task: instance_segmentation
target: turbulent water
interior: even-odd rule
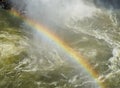
[[[31,2],[27,2],[30,0],[23,1],[18,3],[13,0],[14,8],[22,12],[22,14],[26,15],[45,25],[52,31],[55,33],[65,42],[72,48],[79,53],[88,60],[95,70],[99,73],[99,77],[95,79],[80,65],[66,53],[60,48],[53,43],[53,41],[49,40],[34,30],[34,28],[29,27],[26,23],[12,15],[7,11],[0,9],[0,88],[102,88],[96,81],[96,79],[100,81],[106,88],[120,88],[120,38],[119,40],[120,34],[120,16],[119,9],[111,9],[103,7],[98,7],[91,3],[93,0],[89,2],[80,0],[50,0],[31,0]]]

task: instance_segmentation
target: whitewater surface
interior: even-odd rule
[[[120,16],[119,9],[110,9],[102,7],[97,7],[93,2],[93,0],[89,1],[77,0],[34,0],[28,1],[30,0],[22,1],[20,2],[16,0],[11,0],[15,2],[13,2],[14,8],[21,12],[25,15],[48,27],[49,30],[52,31],[57,35],[73,49],[89,61],[89,62],[93,67],[94,71],[95,70],[99,73],[99,77],[95,79],[90,76],[89,72],[86,72],[85,68],[84,68],[73,59],[71,59],[67,53],[54,43],[50,40],[41,35],[34,28],[29,26],[24,22],[10,15],[6,11],[1,10],[0,17],[1,15],[0,22],[0,70],[1,70],[0,75],[0,87],[3,88],[62,88],[102,88],[96,83],[96,79],[100,81],[100,82],[104,84],[105,88],[119,88],[120,84],[119,85],[120,79],[120,38],[120,26],[119,22],[120,20]]]

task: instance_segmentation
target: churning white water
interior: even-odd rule
[[[119,73],[120,65],[120,31],[119,24],[120,18],[119,7],[116,5],[115,7],[115,1],[113,6],[106,1],[95,0],[88,0],[90,1],[84,0],[11,0],[13,7],[23,14],[46,26],[51,31],[55,33],[65,42],[72,48],[79,53],[88,60],[93,67],[93,69],[97,71],[100,75],[99,77],[95,79],[89,75],[89,73],[82,67],[73,60],[70,59],[69,55],[65,53],[62,49],[50,40],[39,33],[32,27],[28,26],[25,22],[14,21],[19,19],[13,17],[9,15],[3,15],[8,13],[2,10],[1,9],[0,17],[1,15],[0,22],[0,70],[3,72],[0,72],[0,87],[5,88],[102,88],[96,81],[96,79],[100,80],[105,86],[105,88],[119,88],[120,84],[119,83],[120,79],[115,79],[120,77]],[[15,27],[17,26],[19,22],[19,26]]]

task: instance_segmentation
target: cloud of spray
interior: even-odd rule
[[[64,25],[65,21],[71,18],[75,17],[81,19],[85,17],[90,17],[95,10],[94,6],[91,6],[85,5],[83,1],[81,0],[19,0],[21,1],[16,0],[12,0],[14,8],[16,9],[16,8],[20,11],[26,12],[24,14],[37,21],[41,23],[43,23],[49,25],[57,25],[55,24],[62,26]],[[42,56],[49,55],[50,57],[52,56],[48,54],[54,52],[60,54],[58,55],[61,60],[61,57],[60,56],[64,57],[63,52],[59,50],[53,45],[52,46],[51,41],[45,41],[46,39],[43,38],[42,40],[41,36],[37,33],[32,31],[32,36],[33,34],[34,38],[32,41],[31,39],[32,43],[29,51],[30,55],[31,55],[35,54],[35,58],[42,58]],[[46,55],[45,53],[41,55],[41,52],[46,52]],[[40,61],[36,61],[35,64],[38,62]],[[40,60],[38,59],[33,59],[36,60]],[[60,62],[58,59],[56,60]],[[52,58],[55,59],[57,58]],[[61,30],[60,28],[59,30]],[[47,42],[51,42],[49,43]],[[61,54],[62,52],[62,56]],[[31,66],[33,66],[32,64]],[[57,31],[57,28],[56,29]],[[64,30],[63,31],[64,33]]]
[[[93,6],[95,5],[89,5],[85,3],[85,0],[19,0],[21,1],[16,0],[12,0],[14,8],[16,9],[16,7],[19,11],[24,12],[24,14],[37,21],[38,22],[39,22],[43,24],[51,27],[51,26],[54,28],[50,28],[54,30],[58,36],[60,32],[58,32],[59,30],[62,31],[62,36],[64,36],[64,29],[60,29],[62,28],[60,27],[64,27],[68,26],[65,24],[69,24],[69,21],[71,21],[71,19],[82,19],[86,17],[91,17],[96,10],[97,9]],[[38,38],[38,37],[37,33],[33,33],[35,38]],[[59,26],[60,28],[58,28]],[[35,40],[37,39],[33,39]],[[43,40],[45,40],[44,38]],[[86,1],[87,3],[87,0]]]
[[[10,0],[10,1],[12,4],[13,8],[14,8],[20,11],[25,10],[26,6],[26,0]]]
[[[85,17],[91,16],[92,14],[95,10],[94,6],[91,6],[85,5],[84,0],[24,0],[20,1],[16,0],[12,0],[15,5],[21,10],[25,10],[26,11],[26,15],[27,15],[36,20],[37,21],[43,22],[43,23],[47,24],[51,24],[51,23],[60,25],[64,23],[67,20],[73,17],[76,17],[81,19]]]
[[[96,5],[98,7],[115,8],[119,8],[119,5],[120,1],[118,0],[88,0],[90,1],[84,0],[11,0],[13,3],[14,7],[21,11],[25,11],[25,14],[37,21],[47,24],[58,25],[64,25],[65,21],[71,19],[69,18],[81,19],[85,17],[89,17],[93,15],[93,14],[96,10],[97,8],[93,5]]]

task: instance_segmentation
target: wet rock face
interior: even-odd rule
[[[120,0],[94,0],[95,5],[99,7],[104,7],[110,9],[111,8],[116,9],[120,9]]]

